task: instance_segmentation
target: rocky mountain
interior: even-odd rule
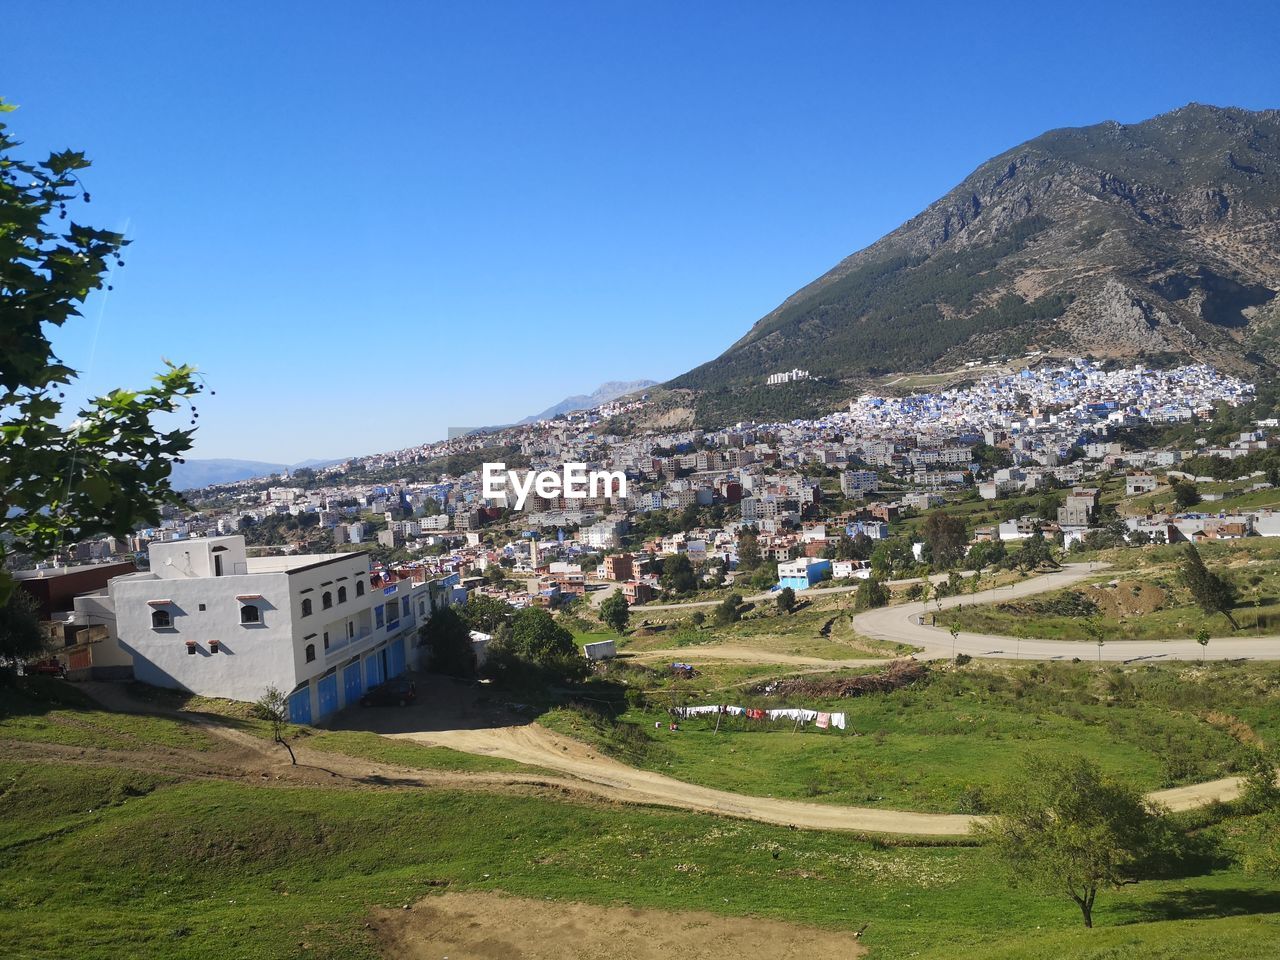
[[[944,197],[876,243],[852,255],[783,302],[719,357],[671,381],[668,386],[696,391],[699,421],[715,423],[811,404],[830,407],[879,374],[954,368],[965,360],[1037,348],[1058,354],[1205,360],[1233,370],[1269,369],[1280,360],[1280,113],[1192,104],[1131,126],[1113,122],[1049,132],[987,161]],[[810,370],[814,379],[780,387],[764,387],[766,375],[795,367]]]
[[[549,419],[562,414],[582,410],[587,410],[631,393],[656,385],[656,381],[642,379],[631,381],[611,381],[601,384],[592,394],[570,396],[553,405],[540,413],[524,419],[520,423],[531,423],[538,420]]]

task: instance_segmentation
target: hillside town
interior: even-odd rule
[[[283,589],[275,605],[292,616],[272,629],[295,654],[279,679],[283,689],[307,691],[293,709],[297,717],[329,714],[362,688],[324,669],[372,656],[375,677],[395,676],[413,659],[402,638],[433,610],[484,595],[519,609],[599,602],[617,590],[633,608],[695,590],[807,590],[828,581],[855,582],[927,562],[927,546],[910,520],[957,503],[1009,501],[1019,507],[1047,493],[1049,506],[967,529],[969,545],[1047,536],[1067,550],[1106,529],[1100,485],[1109,478],[1132,498],[1197,480],[1178,469],[1190,457],[1234,458],[1267,449],[1275,422],[1260,423],[1221,445],[1136,447],[1124,439],[1129,428],[1189,424],[1251,400],[1253,387],[1201,364],[1159,371],[1140,367],[1109,369],[1082,359],[1060,365],[1044,364],[941,391],[896,397],[862,396],[829,417],[783,423],[740,423],[730,429],[621,436],[608,432],[611,417],[645,408],[647,394],[537,423],[343,462],[328,468],[192,491],[186,508],[168,507],[163,521],[128,538],[84,541],[19,573],[19,581],[39,594],[48,623],[66,643],[66,666],[93,674],[176,675],[190,688],[215,696],[245,696],[263,669],[246,659],[243,682],[225,676],[207,686],[188,676],[201,662],[184,656],[159,666],[150,653],[155,618],[168,617],[164,629],[185,632],[189,610],[173,565],[202,581],[232,575],[237,592],[217,601],[207,590],[196,603],[224,605],[231,636],[210,630],[167,650],[206,657],[233,648],[244,627],[261,628],[255,605]],[[626,496],[573,498],[531,494],[524,510],[482,494],[478,458],[493,450],[518,458],[532,470],[574,461],[623,472],[630,482]],[[1139,514],[1110,518],[1132,543],[1280,535],[1280,515],[1268,509],[1204,512],[1220,494],[1209,493],[1179,509],[1172,496]],[[329,610],[336,591],[338,618],[309,627],[303,605]],[[665,572],[675,556],[688,561],[689,577],[677,585]],[[1257,476],[1237,493],[1267,489],[1272,482]],[[295,571],[307,571],[308,585],[295,588]],[[342,575],[309,583],[332,566]],[[448,473],[449,457],[467,466]]]

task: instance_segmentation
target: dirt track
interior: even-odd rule
[[[449,893],[420,900],[409,910],[385,910],[377,914],[375,924],[384,955],[409,960],[497,960],[516,957],[525,960],[584,960],[607,957],[622,960],[720,960],[727,957],[761,956],[776,960],[849,960],[864,953],[854,934],[811,928],[782,922],[746,917],[728,917],[702,912],[647,910],[519,898],[490,893]]]
[[[513,772],[469,773],[408,768],[295,745],[299,765],[291,765],[283,748],[207,715],[161,710],[130,700],[122,689],[109,684],[84,685],[111,708],[182,716],[224,744],[220,749],[201,753],[159,747],[146,751],[106,751],[56,745],[0,741],[0,757],[19,756],[30,761],[42,755],[65,762],[101,763],[184,776],[247,780],[284,785],[319,785],[365,788],[410,788],[415,787],[554,791],[614,801],[657,805],[811,829],[941,836],[965,835],[977,817],[823,804],[739,794],[691,784],[623,764],[578,741],[561,736],[534,723],[437,730],[380,730],[384,735],[479,755],[500,757],[551,771],[552,775]],[[1234,777],[1151,793],[1149,798],[1176,811],[1238,796],[1242,778]],[[378,719],[403,725],[415,718],[412,710],[360,715],[366,722]]]

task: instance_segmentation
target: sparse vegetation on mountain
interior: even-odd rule
[[[891,373],[955,368],[973,358],[1020,352],[1032,347],[1068,354],[1172,360],[1191,356],[1234,370],[1269,368],[1280,358],[1280,259],[1271,225],[1280,201],[1280,113],[1193,104],[1138,124],[1114,123],[1050,131],[990,160],[916,217],[789,297],[720,356],[671,381],[668,386],[695,390],[697,420],[715,427],[746,418],[787,419],[835,406],[862,390],[871,378]],[[813,379],[766,387],[766,375],[793,367],[808,369]]]

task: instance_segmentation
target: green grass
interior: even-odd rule
[[[1265,740],[1280,736],[1280,668],[1219,665],[1204,670],[1158,666],[1098,669],[1087,663],[1025,666],[972,665],[961,671],[932,670],[929,681],[904,690],[837,701],[751,697],[745,690],[696,686],[673,692],[669,683],[636,697],[617,717],[574,709],[551,710],[540,719],[547,726],[590,743],[630,763],[694,783],[747,794],[940,812],[984,812],[992,787],[1015,770],[1023,757],[1034,752],[1078,752],[1149,790],[1218,778],[1246,769],[1251,748],[1241,744],[1226,717],[1240,721]],[[791,723],[763,724],[741,718],[722,717],[718,733],[714,717],[683,720],[679,732],[668,731],[667,705],[726,702],[767,707],[789,705],[846,711],[847,731],[794,730]],[[644,677],[635,677],[629,685],[644,689]]]
[[[758,649],[763,652],[813,657],[832,660],[889,657],[915,649],[901,644],[883,642],[860,636],[850,627],[847,615],[852,603],[852,593],[832,594],[817,590],[803,593],[798,597],[804,605],[791,614],[779,614],[771,600],[754,603],[739,622],[719,627],[712,623],[713,609],[703,609],[706,620],[700,629],[694,626],[687,613],[672,611],[655,611],[642,617],[632,617],[635,627],[647,619],[650,627],[630,630],[627,636],[619,639],[619,652],[639,653],[651,650],[691,648],[686,657],[697,657],[696,648],[721,644]],[[653,631],[641,636],[641,630]]]
[[[157,717],[104,711],[73,687],[63,682],[41,677],[24,678],[20,685],[0,686],[0,739],[122,750],[142,749],[157,746],[203,751],[211,748],[212,742],[206,734],[188,723]]]
[[[1146,883],[1100,896],[1095,934],[1077,930],[1078,916],[1069,902],[1008,890],[978,848],[904,841],[902,846],[676,812],[454,791],[362,791],[310,788],[281,789],[224,782],[169,785],[138,774],[0,763],[0,924],[10,958],[261,958],[304,956],[358,960],[376,955],[365,921],[372,906],[401,906],[437,890],[503,890],[516,895],[665,909],[701,909],[732,916],[745,913],[848,931],[869,923],[864,941],[877,959],[916,956],[1172,956],[1160,951],[1177,942],[1189,957],[1210,944],[1219,959],[1263,957],[1280,950],[1280,927],[1272,914],[1280,905],[1274,886],[1228,866],[1197,876]],[[37,840],[12,834],[46,818],[59,826]],[[1124,953],[1055,952],[1087,945],[1123,949]],[[1172,914],[1196,920],[1152,924]]]

